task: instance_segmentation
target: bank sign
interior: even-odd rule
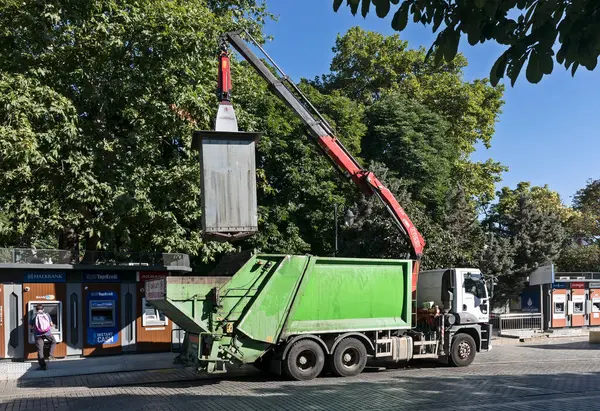
[[[83,272],[83,281],[93,283],[116,283],[120,282],[120,276],[118,273],[104,272]]]
[[[24,282],[29,283],[62,283],[66,282],[66,272],[37,271],[32,272],[24,272]]]

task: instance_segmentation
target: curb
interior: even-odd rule
[[[554,341],[567,339],[580,339],[589,337],[585,334],[576,334],[572,335],[545,335],[537,337],[532,337],[506,336],[494,338],[492,340],[492,346],[497,345],[517,345],[525,343],[549,342]]]

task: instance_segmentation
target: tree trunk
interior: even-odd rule
[[[59,249],[69,251],[65,256],[60,258],[61,263],[72,264],[77,264],[79,261],[79,236],[77,232],[74,228],[70,227],[66,227],[59,233]]]
[[[97,245],[100,239],[100,237],[95,233],[91,236],[86,232],[86,238],[85,242],[86,248],[83,257],[81,261],[82,264],[94,264],[98,258],[98,254],[96,253],[97,249]]]

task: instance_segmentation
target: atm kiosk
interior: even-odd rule
[[[567,319],[567,296],[566,283],[562,282],[557,282],[552,284],[551,299],[551,305],[552,309],[551,314],[551,328],[560,328],[567,327],[568,324]]]
[[[118,342],[119,331],[117,317],[117,293],[112,291],[95,291],[89,293],[88,305],[87,328],[87,343],[91,346],[113,344]]]
[[[590,313],[589,324],[591,326],[600,326],[600,283],[594,282],[589,284],[589,308],[588,312]]]
[[[63,340],[63,332],[62,315],[63,305],[62,301],[28,301],[28,323],[29,325],[36,315],[36,307],[38,304],[42,304],[44,308],[44,312],[50,316],[53,324],[51,332],[57,343],[62,342]],[[35,334],[32,330],[29,334],[28,342],[35,345]]]
[[[568,313],[570,316],[569,326],[573,327],[582,327],[587,325],[588,321],[588,311],[586,310],[587,292],[585,282],[571,282],[570,285],[569,295],[570,299],[568,306]]]
[[[145,297],[145,287],[147,281],[159,278],[163,278],[169,274],[165,272],[159,272],[141,271],[137,276],[139,291],[137,295],[138,300],[137,304],[138,312],[137,322],[136,349],[137,352],[167,352],[171,350],[173,339],[173,323],[161,312],[148,303]]]

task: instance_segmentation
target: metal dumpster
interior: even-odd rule
[[[258,229],[256,182],[255,149],[256,142],[262,133],[211,131],[195,131],[193,138],[192,148],[198,150],[202,171],[201,187],[202,191],[202,216],[203,232],[206,239],[219,241],[243,239],[256,233]]]

